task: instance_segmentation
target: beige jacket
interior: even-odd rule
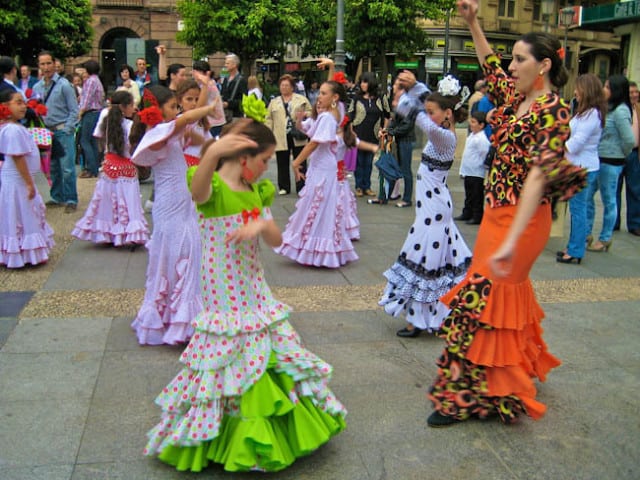
[[[286,134],[286,130],[287,116],[285,110],[283,101],[280,95],[271,100],[267,108],[267,114],[265,124],[273,133],[276,139],[276,151],[283,151],[288,149]],[[301,108],[309,115],[311,114],[311,106],[307,98],[303,95],[294,93],[289,104],[289,110],[294,124],[296,120],[295,112]],[[303,146],[307,140],[294,140],[295,146]]]

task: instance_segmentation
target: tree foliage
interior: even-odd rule
[[[192,46],[196,57],[219,51],[235,53],[240,57],[245,67],[256,58],[264,56],[278,56],[283,53],[285,45],[293,40],[299,40],[306,20],[303,16],[301,6],[306,2],[299,0],[182,0],[177,3],[177,8],[184,22],[184,29],[176,35],[178,40]]]
[[[25,61],[30,61],[42,50],[49,50],[57,56],[63,58],[71,56],[77,56],[87,53],[91,48],[91,42],[93,31],[91,27],[91,5],[89,0],[0,0],[0,52],[5,55],[13,56],[18,55]]]

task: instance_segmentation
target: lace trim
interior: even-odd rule
[[[465,274],[471,262],[471,258],[469,257],[465,258],[463,262],[456,265],[448,264],[438,268],[428,270],[422,266],[406,258],[405,254],[401,254],[397,259],[397,263],[413,272],[418,276],[427,280],[431,280],[439,278],[446,274],[451,274],[455,277]]]
[[[423,153],[422,155],[421,162],[428,166],[431,169],[448,171],[451,167],[453,163],[453,160],[440,160],[430,157]]]

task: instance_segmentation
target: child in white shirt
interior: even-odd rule
[[[472,113],[469,119],[469,125],[471,132],[467,137],[461,163],[460,171],[460,175],[464,177],[465,199],[462,214],[453,220],[464,221],[468,224],[475,225],[480,224],[483,213],[483,208],[485,167],[484,162],[490,147],[490,143],[483,131],[486,124],[486,113],[477,111]]]

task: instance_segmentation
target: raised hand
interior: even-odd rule
[[[458,0],[457,2],[458,14],[468,23],[474,20],[477,16],[479,6],[478,4],[478,0]]]

